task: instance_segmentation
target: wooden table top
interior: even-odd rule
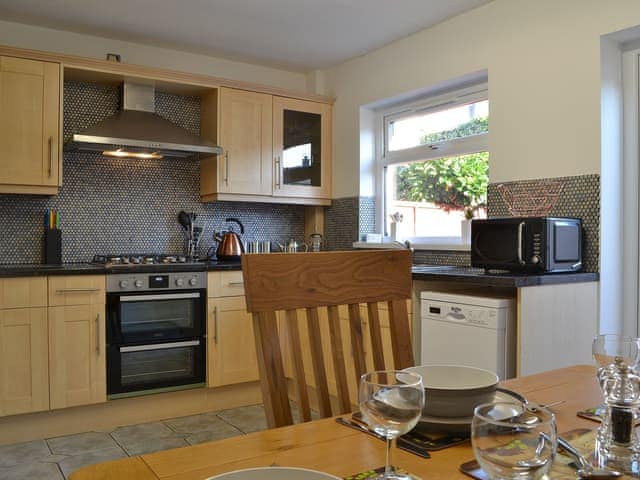
[[[384,465],[384,443],[370,436],[338,424],[331,418],[206,443],[93,465],[78,470],[70,476],[72,480],[203,480],[212,475],[239,469],[272,465],[311,468],[343,477]],[[595,376],[595,368],[591,366],[574,366],[506,381],[501,385],[524,395],[528,400],[543,404],[564,400],[563,404],[554,407],[559,432],[580,428],[595,429],[598,424],[575,416],[578,410],[600,405],[602,398]],[[460,464],[474,457],[469,443],[432,453],[432,459],[423,459],[395,448],[394,455],[395,464],[423,478],[434,480],[469,479],[457,470]]]

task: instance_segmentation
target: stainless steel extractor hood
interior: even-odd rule
[[[204,139],[191,133],[156,114],[155,109],[155,90],[153,86],[125,82],[123,85],[121,110],[83,132],[74,135],[65,145],[65,150],[74,150],[100,152],[107,156],[138,158],[154,158],[171,157],[184,158],[200,153],[211,155],[223,153],[223,149]]]

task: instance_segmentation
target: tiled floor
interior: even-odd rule
[[[0,480],[17,480],[30,479],[63,480],[80,467],[104,461],[190,445],[234,436],[266,429],[264,410],[261,404],[227,410],[171,419],[158,422],[119,427],[110,432],[89,432],[4,446],[0,446]]]

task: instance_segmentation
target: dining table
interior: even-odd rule
[[[326,472],[342,478],[383,466],[385,459],[385,443],[372,436],[340,424],[333,418],[326,418],[181,448],[163,451],[87,466],[76,471],[70,476],[71,480],[203,480],[220,473],[249,468],[272,466],[301,467]],[[520,393],[527,401],[542,404],[555,404],[552,408],[556,416],[557,428],[560,433],[578,429],[596,429],[599,423],[576,416],[578,411],[598,406],[602,403],[602,395],[596,379],[596,367],[589,365],[577,365],[502,381],[499,386]],[[393,453],[393,464],[423,479],[440,480],[469,479],[459,469],[460,465],[474,458],[471,444],[467,442],[431,453],[431,458],[426,459],[396,448]]]

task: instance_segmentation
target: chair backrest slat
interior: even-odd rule
[[[298,407],[302,421],[311,421],[311,413],[304,370],[304,366],[301,345],[298,321],[297,310],[285,310],[285,318],[289,344],[288,346],[293,370]]]
[[[352,410],[360,376],[372,367],[377,369],[403,368],[414,364],[406,301],[411,298],[411,254],[406,250],[380,250],[283,254],[264,254],[242,255],[242,262],[247,310],[253,314],[255,338],[263,397],[269,427],[292,424],[292,417],[288,396],[289,379],[285,377],[280,346],[276,311],[285,311],[285,317],[281,327],[285,328],[289,341],[286,346],[291,363],[291,384],[295,387],[302,420],[310,419],[310,406],[317,408],[323,417],[332,416],[332,403],[339,414]],[[386,302],[389,310],[389,329],[381,328],[380,302]],[[393,350],[393,363],[381,353],[387,341],[384,335],[390,336]],[[312,368],[316,396],[311,397],[310,377],[305,375],[305,367]],[[365,307],[367,312],[368,336],[363,327]],[[306,321],[307,336],[300,335]],[[326,368],[325,361],[334,364],[332,369]],[[300,309],[305,309],[306,315],[297,316]]]
[[[351,343],[354,366],[354,374],[357,383],[366,370],[366,366],[364,346],[364,338],[359,304],[352,304],[348,306],[351,339]]]
[[[351,409],[345,365],[345,361],[342,337],[338,307],[334,305],[327,307],[331,342],[331,348],[338,401],[338,413],[348,413]]]
[[[259,312],[253,314],[253,322],[256,347],[263,400],[267,419],[269,425],[287,425],[293,422],[291,411],[288,398],[287,387],[277,329],[273,328],[276,324],[276,317],[275,312]]]
[[[394,300],[388,302],[389,314],[389,319],[391,334],[391,338],[395,369],[403,369],[414,365],[414,360],[411,339],[410,328],[408,322],[402,320],[408,318],[407,305],[405,301]]]
[[[384,370],[385,364],[383,353],[383,348],[381,330],[378,307],[378,303],[371,302],[367,304],[369,328],[374,370]]]
[[[310,350],[312,361],[318,406],[320,413],[323,417],[327,417],[331,416],[331,407],[323,352],[319,317],[317,308],[307,308],[307,324]]]

